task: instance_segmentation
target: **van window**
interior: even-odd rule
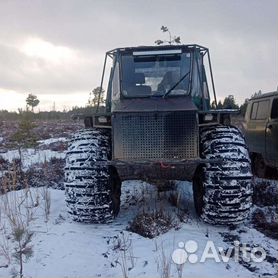
[[[262,101],[253,103],[251,115],[251,119],[255,120],[263,120],[267,118],[268,118],[269,112],[269,100],[264,100]]]
[[[269,114],[269,100],[267,100],[259,102],[259,104],[257,112],[256,119],[260,120],[264,120],[264,119],[268,118]]]
[[[256,119],[257,110],[258,106],[258,102],[255,102],[254,104],[253,102],[251,114],[251,119],[254,119],[252,120]]]
[[[278,98],[275,98],[273,101],[271,113],[271,118],[273,119],[277,119],[278,117]]]

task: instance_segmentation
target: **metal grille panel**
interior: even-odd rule
[[[114,158],[123,160],[132,159],[188,159],[198,157],[198,132],[196,120],[196,112],[184,111],[182,112],[163,112],[156,113],[152,112],[136,113],[117,113],[114,117],[113,121],[114,153]]]

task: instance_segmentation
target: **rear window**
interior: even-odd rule
[[[278,98],[274,99],[273,101],[271,113],[271,118],[273,119],[277,119],[278,117]]]
[[[269,112],[269,100],[262,100],[264,101],[254,102],[252,106],[251,119],[256,120],[263,120],[268,118]]]

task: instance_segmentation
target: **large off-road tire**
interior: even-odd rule
[[[121,182],[115,169],[107,163],[111,156],[111,152],[110,135],[109,131],[101,129],[85,129],[77,132],[69,142],[68,150],[66,156],[65,179],[65,191],[67,208],[69,213],[75,221],[91,223],[105,223],[110,222],[119,211],[120,206]]]
[[[216,125],[218,126],[209,127],[201,129],[200,140],[200,149],[202,157],[208,159],[221,159],[223,163],[215,164],[208,164],[200,166],[197,170],[193,182],[193,190],[196,212],[206,222],[214,224],[224,224],[229,225],[238,224],[244,221],[248,216],[250,208],[252,204],[252,180],[251,163],[246,145],[245,140],[241,132],[236,127]]]

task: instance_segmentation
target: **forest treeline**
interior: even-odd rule
[[[29,94],[26,100],[26,110],[20,109],[16,112],[10,112],[6,110],[0,110],[0,121],[7,120],[18,120],[27,115],[31,116],[33,120],[63,120],[70,119],[74,115],[91,114],[95,112],[99,101],[100,107],[99,112],[105,112],[104,104],[105,102],[104,97],[104,93],[103,89],[99,100],[98,96],[100,88],[96,87],[90,94],[87,104],[83,107],[74,106],[70,110],[66,111],[54,111],[56,110],[48,111],[44,111],[34,112],[34,108],[39,105],[39,100],[36,95]],[[213,101],[211,105],[213,109],[239,109],[242,116],[244,116],[246,110],[248,99],[246,99],[244,103],[240,105],[236,102],[234,95],[229,95],[222,101],[214,102]],[[252,95],[251,97],[253,97],[261,94],[261,90],[259,92]]]

